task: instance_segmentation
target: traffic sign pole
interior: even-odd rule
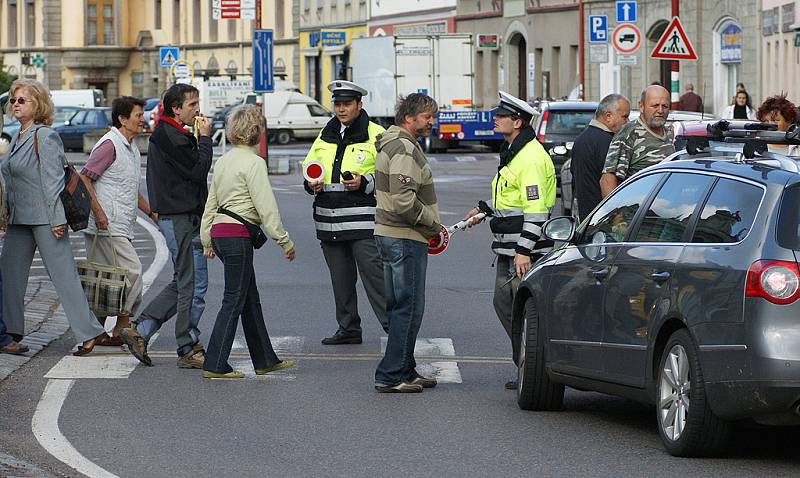
[[[671,107],[673,110],[677,110],[679,106],[680,96],[680,65],[678,60],[672,60],[671,77]],[[672,0],[672,14],[675,18],[679,17],[679,0]]]

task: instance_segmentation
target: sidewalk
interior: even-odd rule
[[[68,330],[69,325],[61,307],[52,283],[49,279],[33,277],[29,280],[25,298],[25,330],[26,334],[22,342],[30,348],[29,352],[24,355],[12,355],[0,353],[0,381],[3,380],[30,360],[47,345],[61,336]]]

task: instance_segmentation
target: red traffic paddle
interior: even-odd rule
[[[428,255],[438,255],[445,251],[449,244],[449,240],[451,235],[460,230],[465,230],[468,226],[469,220],[463,220],[447,228],[443,224],[438,235],[428,241]],[[488,214],[481,212],[469,219],[481,220]]]
[[[325,169],[323,164],[319,161],[310,161],[305,163],[303,167],[303,175],[306,180],[310,182],[313,181],[323,181],[325,174]]]

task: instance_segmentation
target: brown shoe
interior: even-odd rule
[[[9,354],[18,355],[22,355],[28,352],[29,348],[26,346],[14,341],[0,348],[0,352]]]
[[[141,335],[137,332],[135,328],[131,327],[132,328],[123,328],[120,332],[120,336],[122,340],[128,347],[129,352],[142,363],[148,366],[152,366],[152,362],[147,353],[147,343]]]
[[[198,350],[193,350],[185,354],[180,356],[177,361],[178,368],[191,369],[202,369],[204,363],[205,357],[204,352],[202,349]]]

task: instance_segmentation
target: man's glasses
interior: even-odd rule
[[[16,103],[19,103],[19,105],[24,105],[28,100],[27,100],[23,97],[15,98],[17,97],[13,98],[10,98],[9,101],[10,104],[13,105]]]

